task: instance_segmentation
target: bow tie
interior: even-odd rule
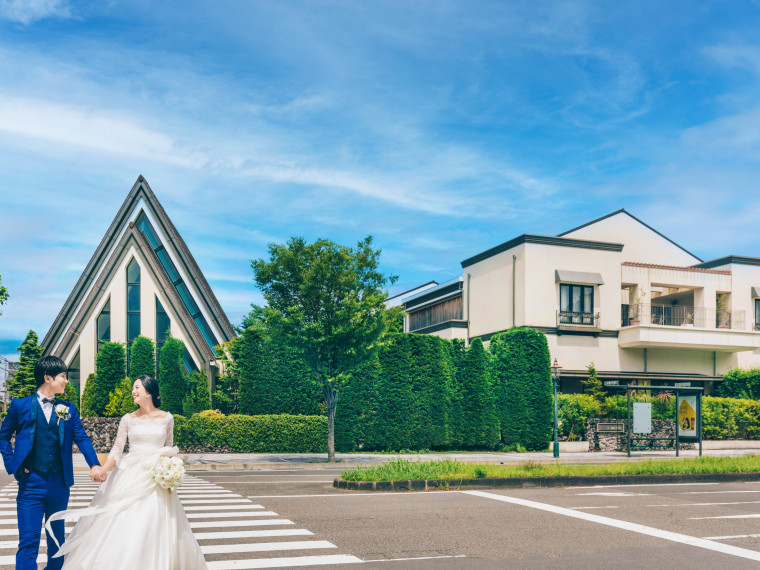
[[[53,404],[55,403],[55,399],[45,398],[43,397],[41,400],[42,404],[48,403]]]

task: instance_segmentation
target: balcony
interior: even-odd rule
[[[600,321],[600,313],[573,312],[567,311],[556,311],[558,335],[564,331],[568,332],[597,334],[601,332]]]
[[[760,348],[760,335],[746,329],[745,311],[718,310],[711,308],[674,305],[635,304],[622,306],[621,314],[622,320],[618,340],[618,345],[625,348],[648,347],[679,348],[731,352],[747,351]]]

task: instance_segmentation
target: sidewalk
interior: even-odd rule
[[[600,464],[629,461],[640,461],[650,459],[676,459],[674,450],[665,451],[635,452],[629,458],[625,452],[601,452],[561,453],[558,459],[554,458],[551,451],[532,453],[440,453],[414,454],[348,454],[336,453],[336,464],[327,463],[327,454],[179,454],[185,461],[187,470],[257,470],[312,469],[329,467],[348,468],[360,465],[375,464],[399,458],[414,461],[425,461],[445,459],[454,459],[458,461],[491,464],[517,464],[529,461],[541,463],[551,463],[558,462],[569,465],[590,464]],[[703,455],[718,456],[738,456],[750,454],[760,454],[759,448],[736,449],[703,449]],[[88,469],[86,462],[81,454],[74,454],[74,469]],[[698,456],[698,450],[680,451],[680,458],[693,457]]]

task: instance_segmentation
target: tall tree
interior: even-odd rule
[[[133,382],[129,377],[125,377],[115,388],[109,395],[109,400],[105,410],[105,416],[112,417],[120,417],[136,410],[138,406],[134,402],[134,400],[131,394]]]
[[[188,417],[211,408],[210,395],[208,387],[208,379],[205,373],[197,371],[188,376],[188,390],[183,403],[183,416]]]
[[[170,336],[165,342],[160,352],[159,361],[159,386],[163,409],[174,414],[181,415],[183,411],[183,403],[187,391],[187,387],[182,368],[182,360],[184,345],[182,341]]]
[[[130,351],[129,372],[129,376],[133,381],[138,377],[142,375],[148,375],[154,378],[156,373],[155,360],[155,347],[152,340],[144,336],[140,335],[134,339]]]
[[[374,249],[372,237],[368,236],[351,249],[321,238],[310,244],[302,237],[292,237],[286,245],[269,244],[269,258],[251,261],[255,279],[267,303],[263,310],[268,329],[286,345],[297,351],[322,387],[328,414],[328,461],[335,461],[334,421],[341,381],[361,364],[373,356],[386,327],[384,285],[395,282],[396,276],[385,276],[379,269],[380,250]]]
[[[486,352],[481,339],[476,338],[467,350],[459,374],[462,393],[462,406],[464,422],[463,444],[466,448],[491,449],[499,443],[499,428],[491,382],[492,367],[490,360],[490,354]]]
[[[124,379],[126,372],[126,362],[124,345],[117,342],[105,342],[101,347],[96,358],[96,377],[94,391],[91,404],[95,414],[102,417],[106,412],[106,407],[109,402],[111,394]]]
[[[7,385],[8,394],[13,398],[18,398],[30,395],[37,391],[37,387],[34,375],[34,368],[37,361],[42,355],[43,347],[38,346],[38,335],[31,329],[27,335],[21,346],[16,349],[20,352],[18,368],[12,377],[8,378]]]
[[[2,305],[6,303],[9,298],[9,294],[7,289],[6,287],[2,285],[2,277],[0,274],[0,305]],[[2,312],[0,312],[0,315],[2,315]]]

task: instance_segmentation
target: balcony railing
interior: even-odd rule
[[[557,326],[561,327],[563,326],[582,327],[586,326],[592,328],[598,328],[599,326],[600,313],[573,312],[565,311],[557,311]]]
[[[681,326],[686,327],[731,329],[736,330],[745,330],[745,310],[731,310],[701,307],[694,307],[679,305],[666,305],[635,304],[621,306],[622,327],[638,325]]]

